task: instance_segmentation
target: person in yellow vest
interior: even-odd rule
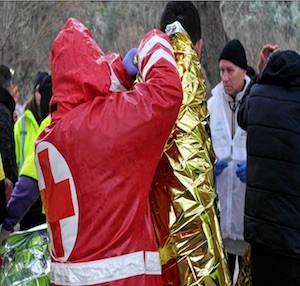
[[[33,142],[34,142],[37,131],[42,120],[40,111],[40,107],[41,95],[38,89],[43,78],[49,74],[46,72],[38,72],[35,77],[33,84],[33,93],[32,95],[26,104],[24,113],[16,122],[14,126],[14,136],[15,142],[16,160],[18,165],[18,169],[19,173],[24,163],[25,158],[27,154],[28,154]]]
[[[27,103],[23,114],[16,122],[14,126],[14,133],[15,145],[16,159],[18,167],[18,173],[19,177],[23,166],[25,159],[30,153],[34,144],[37,134],[40,125],[42,120],[40,107],[41,99],[41,95],[39,91],[39,87],[44,78],[49,74],[46,72],[41,72],[39,71],[36,75],[33,84],[33,94]],[[25,230],[45,222],[45,216],[42,212],[42,202],[40,198],[35,202],[20,222],[20,230]]]
[[[40,106],[42,121],[37,132],[27,156],[21,169],[19,177],[7,205],[5,218],[2,227],[0,234],[0,246],[5,241],[13,230],[14,226],[21,221],[24,216],[30,208],[37,200],[39,197],[39,191],[37,179],[37,173],[35,165],[35,140],[44,129],[50,124],[51,120],[50,116],[48,116],[49,112],[49,103],[52,96],[52,89],[51,76],[47,75],[43,79],[38,90],[41,94],[41,101]]]

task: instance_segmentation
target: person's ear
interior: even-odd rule
[[[203,45],[202,39],[201,39],[197,40],[197,41],[194,46],[195,48],[195,50],[198,56],[199,60],[201,59],[202,43]]]

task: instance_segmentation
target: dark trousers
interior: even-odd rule
[[[5,184],[3,179],[1,182],[0,180],[0,224],[2,224],[5,218],[6,212],[6,201],[5,188]]]
[[[251,273],[253,286],[300,286],[300,258],[291,257],[267,251],[265,249],[252,245],[251,246]]]

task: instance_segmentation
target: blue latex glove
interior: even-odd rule
[[[216,162],[214,167],[216,176],[220,175],[222,172],[224,168],[228,167],[228,163],[226,161],[220,160],[218,158],[217,162]]]
[[[247,162],[245,161],[243,161],[237,164],[236,174],[237,176],[241,181],[241,182],[246,183],[246,172]]]
[[[137,51],[137,48],[131,48],[126,55],[123,60],[123,63],[130,77],[135,77],[138,71],[138,69],[136,65],[135,66],[133,61]]]

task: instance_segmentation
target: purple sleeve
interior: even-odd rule
[[[30,208],[34,202],[38,199],[39,193],[38,184],[36,180],[26,176],[20,176],[14,188],[9,201],[7,205],[6,217],[3,223],[3,229],[11,231],[15,225],[20,222],[26,213]]]

